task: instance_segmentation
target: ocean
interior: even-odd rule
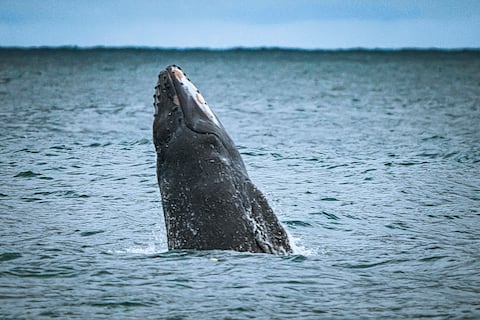
[[[393,318],[480,319],[480,51],[367,51],[312,51],[267,49],[209,50],[98,49],[5,49],[0,50],[0,319],[250,319],[389,319]],[[253,182],[263,191],[294,244],[294,254],[283,256],[222,251],[168,251],[160,195],[156,179],[156,156],[152,141],[153,95],[158,73],[169,64],[180,65],[199,89],[237,145]]]

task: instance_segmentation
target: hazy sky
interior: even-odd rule
[[[310,48],[350,48],[354,47],[377,48],[422,47],[458,48],[473,47],[480,48],[480,0],[393,0],[389,1],[373,0],[288,0],[182,0],[130,0],[0,0],[0,46],[58,46],[62,45],[97,46],[207,47],[220,48],[242,46],[247,47],[270,46]]]

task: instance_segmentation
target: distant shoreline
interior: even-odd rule
[[[169,47],[130,46],[0,46],[0,51],[52,51],[56,50],[63,51],[129,51],[133,50],[140,51],[181,52],[270,52],[274,51],[289,52],[310,52],[314,53],[343,52],[426,52],[480,52],[480,48],[438,48],[434,47],[430,48],[413,47],[397,48],[370,48],[358,47],[358,48],[316,49],[293,48],[287,47],[241,47],[219,48],[197,47],[187,47],[183,48]]]

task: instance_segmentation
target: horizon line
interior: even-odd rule
[[[246,51],[299,51],[312,52],[365,51],[440,51],[451,52],[474,51],[480,51],[480,47],[394,47],[349,47],[327,48],[310,48],[294,47],[272,46],[242,46],[220,47],[210,47],[206,46],[190,47],[169,47],[138,45],[94,45],[90,46],[72,45],[59,45],[5,46],[0,45],[0,50],[53,50],[57,49],[70,50],[125,50],[130,49],[160,51]]]

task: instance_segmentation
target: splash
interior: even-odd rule
[[[110,250],[107,252],[114,254],[131,254],[150,255],[154,255],[164,253],[168,251],[168,249],[165,237],[163,234],[159,234],[152,230],[152,234],[149,240],[143,245],[139,245],[129,246],[125,248],[119,249]]]
[[[293,236],[286,230],[293,252],[293,254],[297,255],[310,256],[314,255],[314,252],[310,249],[306,247],[303,245],[304,241],[299,237],[295,237]]]

